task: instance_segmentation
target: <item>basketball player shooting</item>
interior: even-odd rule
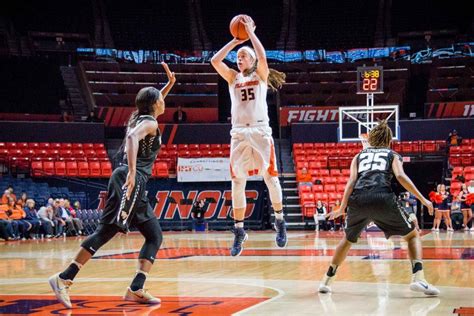
[[[345,189],[340,210],[331,215],[331,219],[341,216],[347,207],[345,230],[345,235],[338,245],[330,266],[319,287],[319,292],[324,293],[332,292],[330,286],[335,277],[338,268],[344,261],[353,243],[356,243],[361,233],[368,223],[373,221],[385,234],[386,238],[395,235],[401,235],[408,244],[408,249],[412,267],[412,280],[410,286],[411,290],[433,296],[439,295],[440,291],[425,280],[423,271],[421,238],[404,209],[398,204],[397,199],[391,188],[391,183],[394,177],[407,190],[418,198],[428,209],[429,215],[433,214],[433,204],[421,194],[403,170],[401,157],[389,148],[392,138],[392,133],[386,121],[382,121],[370,131],[368,139],[369,147],[364,149],[353,158],[350,169],[350,177]]]
[[[235,38],[228,43],[212,58],[211,63],[218,73],[228,82],[231,99],[231,115],[232,119],[230,164],[232,180],[232,202],[235,225],[234,234],[234,241],[231,251],[231,256],[239,256],[243,249],[243,243],[249,238],[244,229],[244,220],[246,205],[245,189],[247,177],[255,175],[262,175],[270,194],[270,198],[275,214],[276,243],[278,247],[285,247],[287,243],[286,226],[283,214],[282,197],[282,191],[278,176],[272,131],[269,125],[268,108],[266,100],[268,86],[273,89],[280,88],[284,82],[285,75],[268,67],[265,50],[255,33],[255,24],[249,16],[241,16],[240,23],[244,24],[247,34],[255,50],[247,46],[241,47],[237,53],[237,65],[239,72],[228,67],[223,61],[227,54],[238,45],[246,41]]]

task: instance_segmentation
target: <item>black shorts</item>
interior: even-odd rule
[[[393,193],[367,193],[354,193],[349,197],[348,208],[346,218],[345,229],[346,239],[351,242],[355,243],[366,226],[372,221],[384,232],[387,239],[393,235],[399,235],[404,236],[410,233],[414,228],[405,210],[399,204],[396,197]]]
[[[155,217],[153,210],[149,203],[146,193],[146,185],[148,178],[137,170],[135,181],[135,186],[129,200],[126,199],[126,190],[121,188],[126,181],[128,170],[128,166],[124,165],[116,168],[112,174],[108,184],[108,194],[106,204],[100,222],[102,224],[110,224],[117,225],[122,232],[127,232],[130,226],[145,222]]]

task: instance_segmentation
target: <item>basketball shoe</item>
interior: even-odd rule
[[[49,278],[48,280],[50,285],[54,292],[57,299],[67,308],[72,308],[72,306],[69,295],[69,287],[74,283],[70,280],[64,280],[59,277],[59,273],[57,273]]]
[[[161,304],[161,300],[151,295],[148,291],[144,289],[140,289],[136,291],[132,291],[130,287],[128,287],[123,299],[127,301],[131,301],[143,304],[151,304],[149,305],[157,304]]]
[[[245,231],[244,228],[239,227],[235,227],[234,230],[234,241],[233,245],[231,249],[231,255],[234,256],[239,256],[243,250],[243,243],[248,239],[248,235]]]
[[[334,280],[335,276],[330,277],[325,274],[319,286],[319,287],[318,291],[321,293],[329,293],[331,292],[331,288],[330,286]]]
[[[286,247],[288,240],[287,241],[286,227],[286,223],[284,219],[280,220],[276,219],[275,222],[274,226],[276,231],[276,237],[275,241],[277,246],[281,248],[282,248]]]
[[[410,289],[413,291],[418,292],[422,292],[426,295],[432,296],[436,296],[440,294],[440,292],[437,288],[430,284],[424,279],[424,275],[422,270],[417,272],[412,276],[412,281],[410,285]]]

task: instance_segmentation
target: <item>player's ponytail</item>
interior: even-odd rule
[[[267,81],[268,87],[274,91],[281,88],[286,79],[286,74],[282,72],[276,70],[272,68],[269,68],[269,75]],[[258,60],[255,58],[255,53],[253,49],[247,46],[245,46],[240,49],[244,49],[248,52],[253,52],[250,54],[255,60],[255,61],[252,67],[248,69],[247,69],[243,72],[244,76],[247,76],[256,71],[257,69]]]
[[[390,147],[390,144],[393,138],[391,129],[388,125],[386,120],[383,120],[369,132],[368,141],[371,147],[382,148],[386,148]]]

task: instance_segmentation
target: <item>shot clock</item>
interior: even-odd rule
[[[367,67],[357,67],[357,94],[366,94],[383,93],[383,67],[379,66],[373,66]]]

